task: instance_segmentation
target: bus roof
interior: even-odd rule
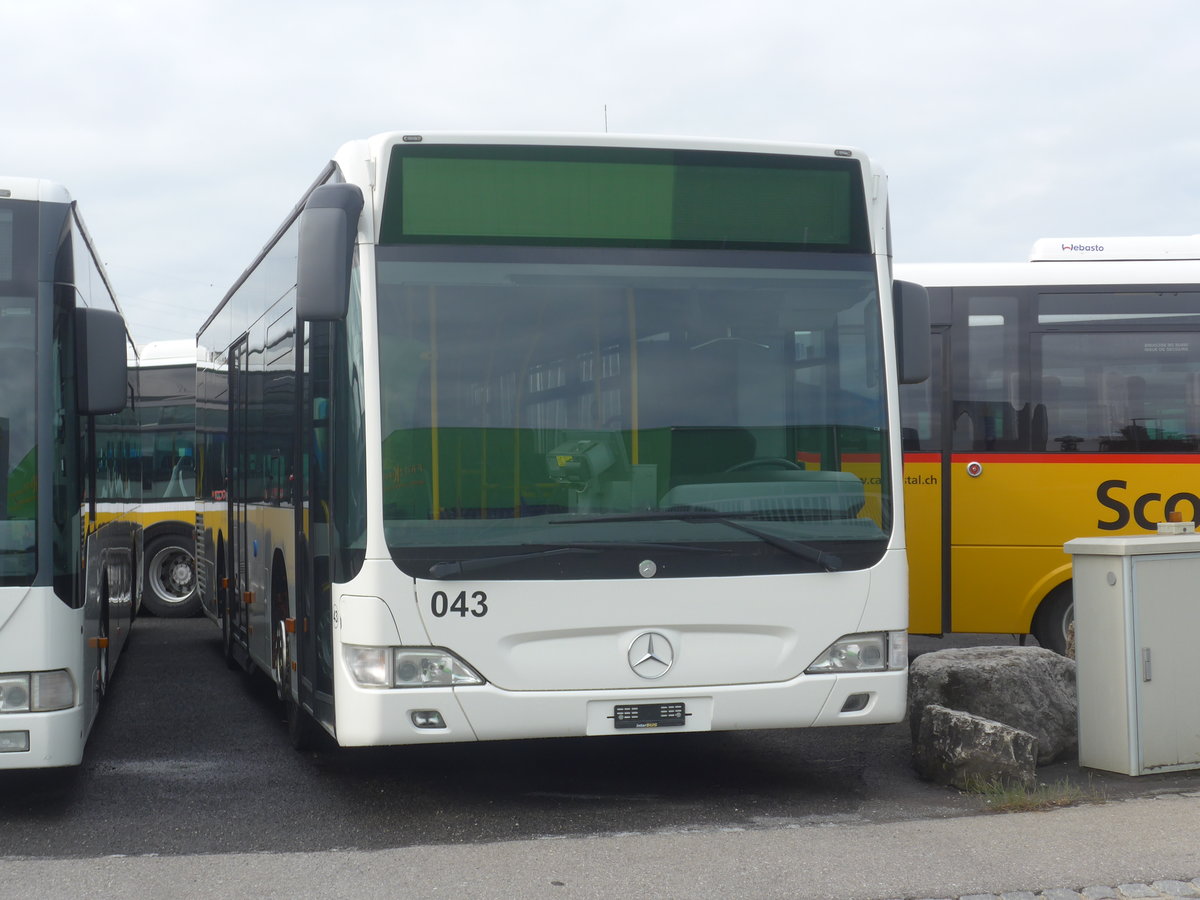
[[[0,176],[0,199],[8,199],[47,202],[69,203],[71,199],[69,193],[63,185],[46,179],[22,177]]]
[[[1045,238],[1037,240],[1032,247],[1029,258],[1032,262],[1051,261],[1104,260],[1126,261],[1143,260],[1200,259],[1200,235],[1182,236],[1150,236],[1095,238]]]
[[[1035,242],[1027,262],[946,263],[898,263],[895,267],[896,277],[931,287],[962,287],[1043,285],[1158,284],[1184,285],[1200,283],[1200,235],[1189,236],[1093,238],[1079,239],[1044,238]]]
[[[918,283],[928,288],[939,287],[1114,285],[1192,285],[1200,283],[1200,260],[1162,260],[1158,261],[1105,261],[909,264],[897,263],[894,268],[895,278]]]
[[[136,360],[130,357],[129,363],[147,367],[161,367],[181,365],[194,366],[197,358],[197,349],[194,341],[187,339],[175,339],[149,342],[138,349],[138,355]]]
[[[365,144],[374,158],[386,159],[392,147],[402,143],[471,144],[510,144],[515,145],[662,148],[850,157],[867,160],[866,154],[854,147],[841,145],[669,135],[574,132],[443,132],[439,131],[413,132],[392,131],[375,134],[364,140],[346,142],[334,157],[340,162],[344,159],[359,160]]]

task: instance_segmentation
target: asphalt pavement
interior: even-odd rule
[[[1038,770],[1044,783],[1076,789],[1082,803],[1042,812],[995,812],[985,798],[919,782],[908,763],[908,724],[865,728],[461,745],[304,755],[291,752],[270,683],[227,670],[221,659],[218,628],[205,620],[140,620],[79,771],[0,777],[0,898],[312,897],[595,898],[821,898],[825,900],[914,900],[973,897],[1059,900],[1200,895],[1200,771],[1167,773],[1137,778],[1081,769],[1069,760]],[[972,641],[965,637],[945,640],[913,639],[918,650]]]
[[[745,831],[689,831],[336,852],[4,860],[0,867],[0,896],[144,898],[153,897],[378,898],[405,896],[489,900],[611,898],[777,898],[789,900],[889,900],[895,898],[1001,897],[1005,900],[1200,896],[1200,792],[1164,795],[1049,811],[860,825],[814,825]]]

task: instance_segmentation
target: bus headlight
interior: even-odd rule
[[[390,687],[389,648],[352,646],[348,645],[344,647],[345,661],[355,682],[364,687]]]
[[[482,677],[463,661],[448,651],[437,648],[386,647],[366,647],[346,645],[344,649],[346,663],[354,680],[362,687],[384,688],[442,687],[484,683]]]
[[[72,708],[75,702],[74,680],[66,669],[43,672],[0,674],[0,713],[53,711]]]
[[[6,674],[0,676],[0,713],[29,712],[29,674]]]
[[[860,672],[872,672],[903,669],[907,666],[907,633],[903,631],[847,635],[836,641],[822,652],[805,671],[809,674],[830,674]]]
[[[447,686],[482,683],[482,678],[464,662],[449,652],[435,649],[428,650],[396,649],[394,671],[394,686],[399,687]]]
[[[31,698],[33,711],[51,711],[71,708],[75,703],[75,687],[70,672],[66,670],[55,670],[46,672],[36,672],[31,674]]]

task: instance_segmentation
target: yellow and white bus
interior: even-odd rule
[[[1061,545],[1078,536],[1147,533],[1174,511],[1188,521],[1200,518],[1200,236],[1162,238],[1047,239],[1036,242],[1028,263],[897,265],[899,275],[929,288],[934,345],[932,379],[901,389],[913,633],[977,632],[1033,634],[1042,645],[1062,652],[1071,615],[1071,563]]]
[[[126,357],[132,346],[109,283],[73,200],[63,186],[40,179],[3,177],[0,186],[0,770],[77,765],[130,630],[138,601],[141,532],[132,515],[140,491],[135,426],[128,406]]]
[[[136,413],[141,439],[142,496],[136,517],[143,527],[144,553],[142,607],[160,617],[184,617],[199,614],[200,604],[195,582],[194,538],[195,516],[195,472],[194,468],[196,347],[193,340],[168,340],[146,343],[131,362],[136,368]]]
[[[198,384],[198,560],[203,607],[222,627],[228,661],[272,674],[298,744],[328,734],[344,746],[898,722],[906,712],[907,604],[895,383],[928,370],[928,312],[923,290],[892,284],[884,175],[859,151],[832,147],[615,136],[390,133],[344,145],[201,330]],[[908,336],[899,362],[896,329]]]

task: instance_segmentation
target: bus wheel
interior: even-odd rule
[[[196,587],[196,566],[194,556],[185,539],[176,536],[168,535],[152,539],[145,551],[144,585],[148,590],[143,591],[143,606],[158,617],[188,617],[196,615],[200,610],[200,597]]]
[[[278,697],[282,702],[290,693],[290,667],[288,655],[288,644],[286,627],[284,621],[280,620],[275,623],[273,634],[272,657],[272,664],[273,676],[276,683]]]
[[[106,580],[104,587],[99,612],[97,648],[98,652],[97,679],[96,689],[98,697],[102,698],[107,692],[109,680],[109,648],[110,630],[108,585]]]
[[[1074,622],[1072,585],[1068,582],[1054,589],[1043,601],[1034,618],[1032,631],[1041,646],[1063,655],[1067,653],[1069,631]]]

